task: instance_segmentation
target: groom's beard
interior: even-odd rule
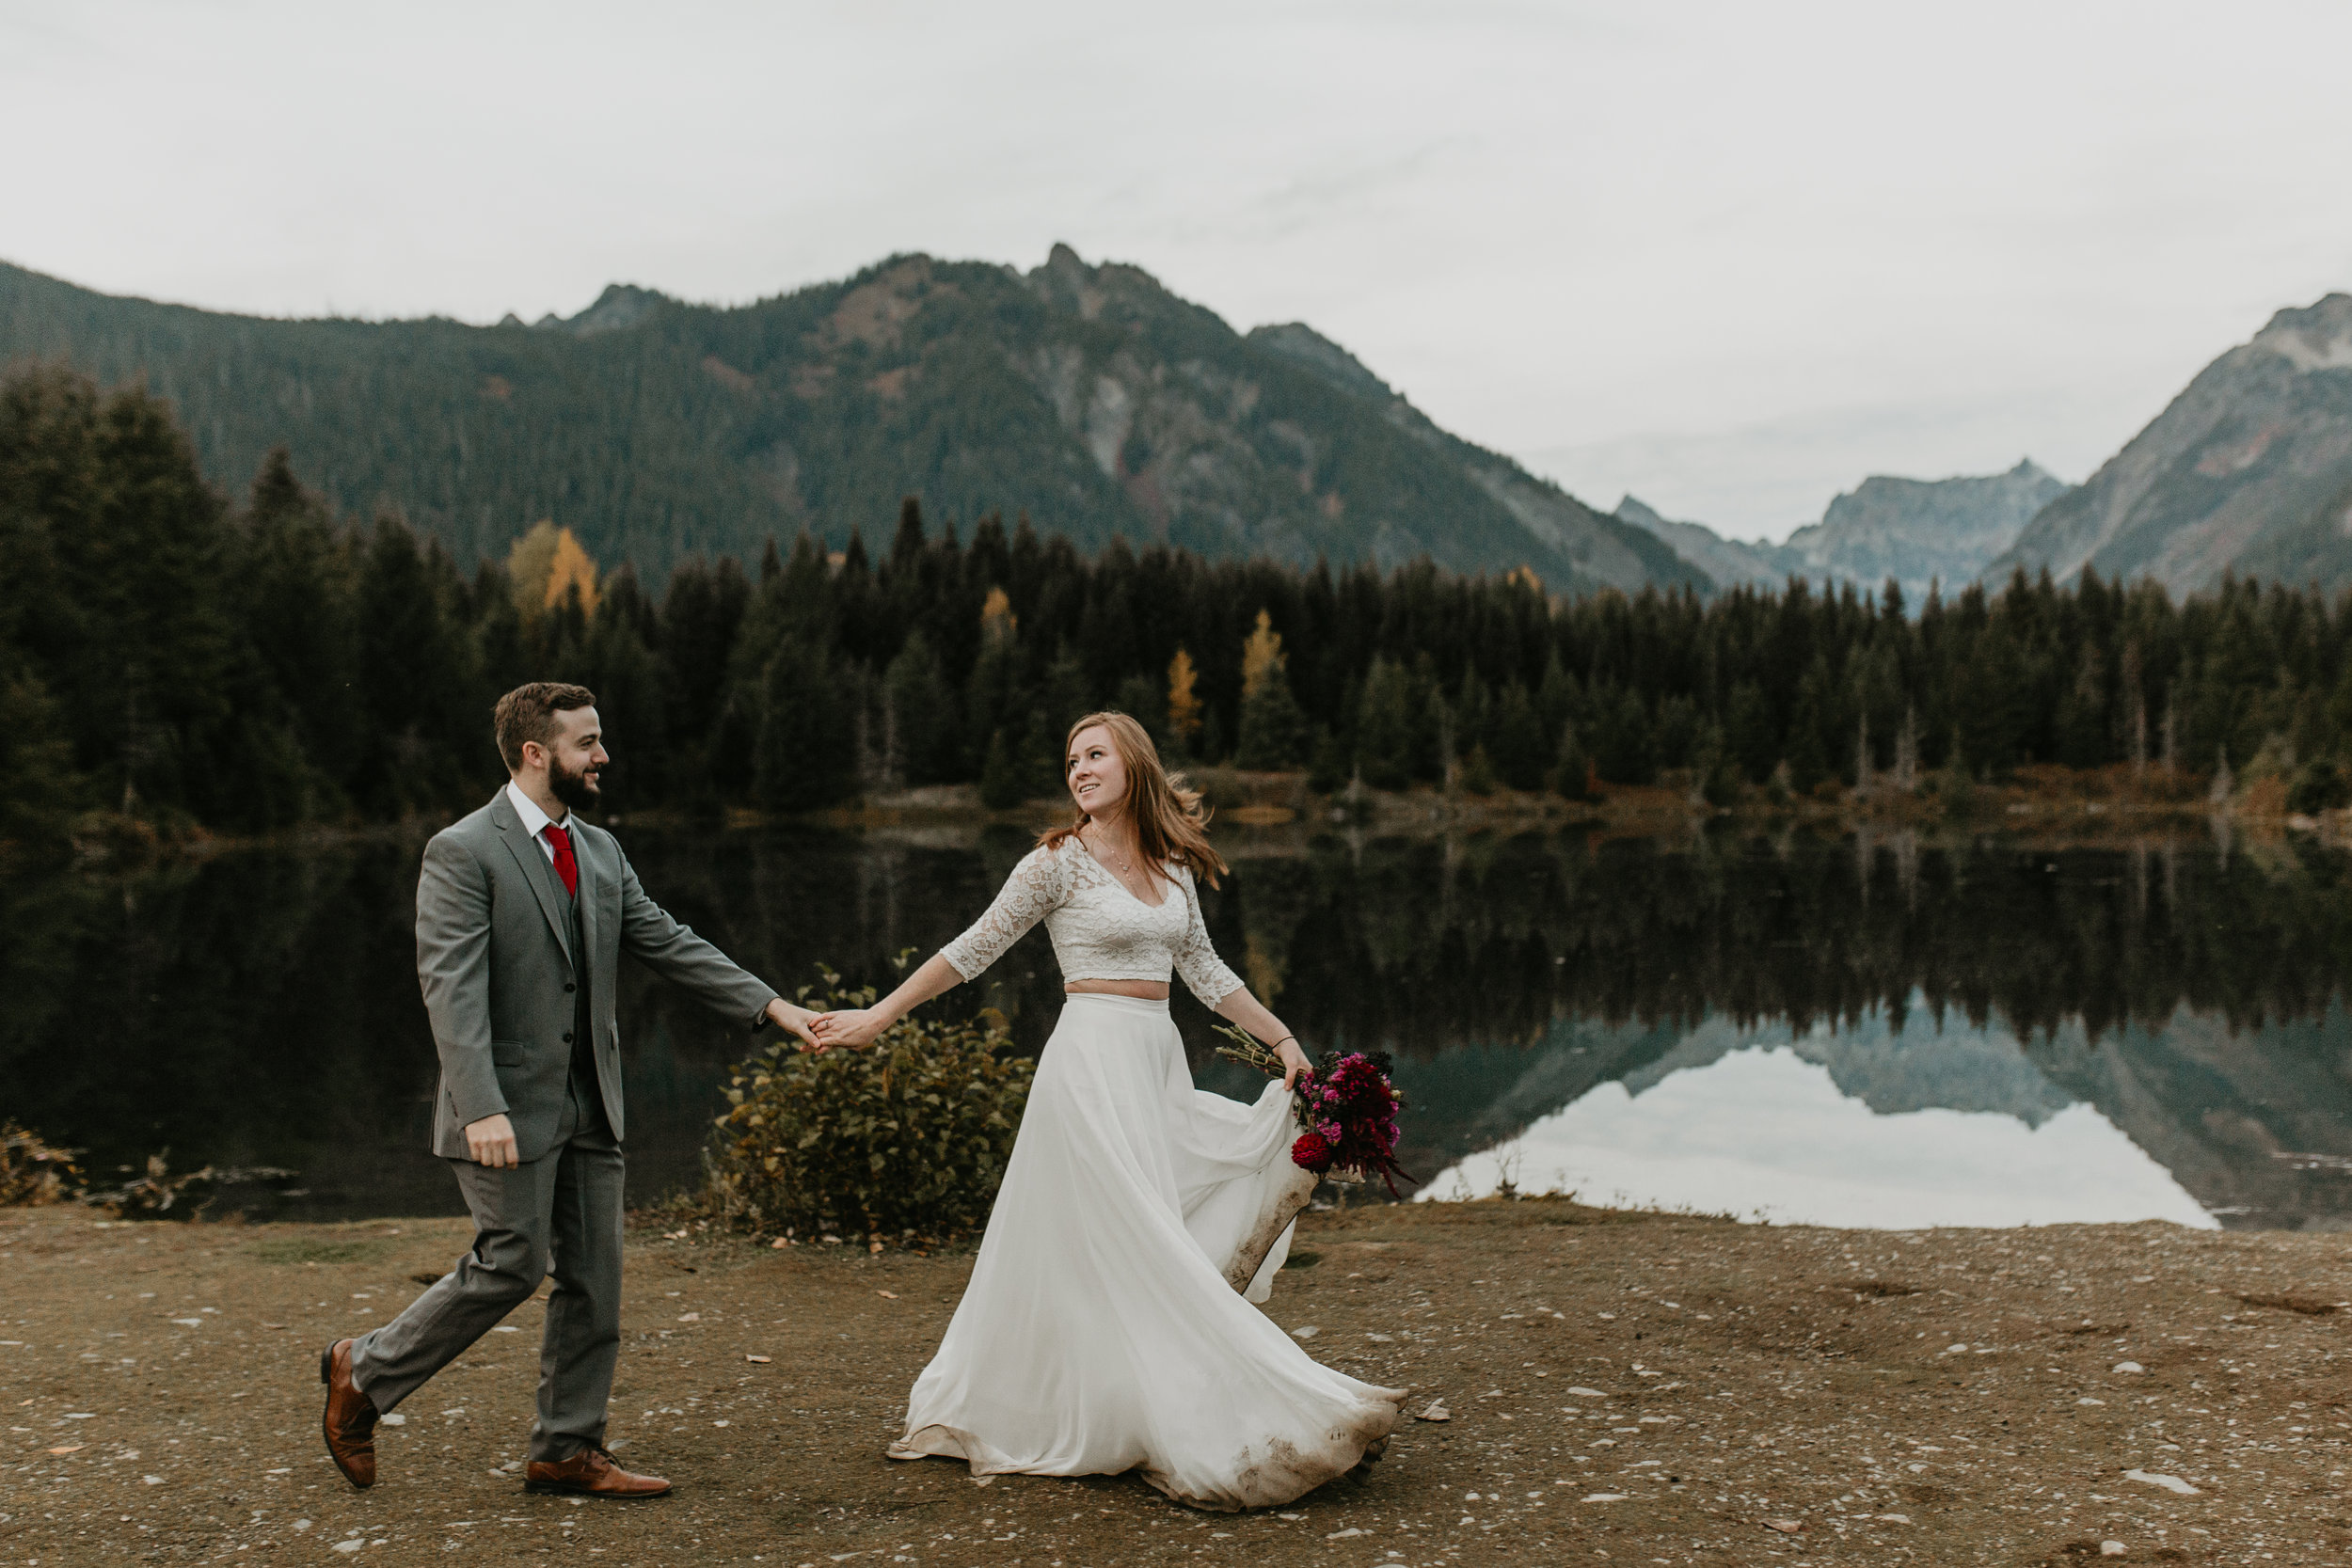
[[[588,770],[574,772],[565,770],[560,762],[553,762],[549,770],[549,788],[559,800],[572,810],[590,810],[597,803],[600,793],[598,786],[588,775]]]

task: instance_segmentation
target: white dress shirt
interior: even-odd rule
[[[522,824],[552,865],[555,858],[555,847],[543,831],[550,825],[568,829],[568,810],[562,820],[551,819],[532,799],[510,779],[506,793]]]

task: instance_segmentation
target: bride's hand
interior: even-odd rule
[[[1285,1040],[1276,1048],[1276,1055],[1285,1069],[1284,1085],[1285,1091],[1293,1089],[1298,1078],[1311,1070],[1310,1062],[1295,1040]]]
[[[892,1021],[879,1010],[870,1008],[835,1011],[818,1016],[812,1026],[819,1050],[836,1046],[851,1049],[862,1049],[885,1031]]]

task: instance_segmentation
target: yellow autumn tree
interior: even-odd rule
[[[508,567],[516,607],[527,623],[535,623],[549,610],[560,604],[569,590],[579,588],[582,611],[593,618],[598,600],[598,566],[568,528],[559,528],[549,520],[542,520],[516,541],[509,550]]]
[[[542,603],[544,609],[551,610],[562,603],[568,590],[576,587],[579,591],[581,610],[593,618],[598,604],[598,565],[580,544],[569,529],[559,530],[557,546]]]
[[[1272,630],[1269,611],[1262,609],[1257,618],[1254,631],[1246,639],[1243,651],[1243,694],[1246,699],[1256,695],[1270,674],[1281,672],[1286,666],[1286,656],[1282,650],[1280,635]]]
[[[1001,587],[992,587],[981,609],[981,628],[983,643],[993,644],[1010,638],[1017,627],[1017,618],[1011,609],[1008,593]]]
[[[1199,734],[1203,724],[1204,703],[1195,692],[1198,672],[1187,651],[1180,647],[1168,666],[1168,725],[1170,735],[1187,748]]]

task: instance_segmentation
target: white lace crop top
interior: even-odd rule
[[[1166,894],[1157,908],[1141,903],[1073,835],[1054,848],[1039,847],[1019,863],[993,903],[971,927],[941,950],[941,956],[967,981],[978,975],[1042,918],[1065,980],[1129,980],[1166,983],[1177,973],[1195,995],[1211,1007],[1243,987],[1243,981],[1218,958],[1210,942],[1190,869],[1178,863],[1166,870]]]

